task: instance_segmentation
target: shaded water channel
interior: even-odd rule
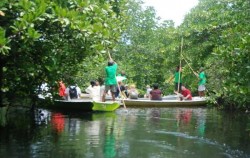
[[[129,108],[126,112],[122,107],[114,112],[104,113],[93,113],[71,112],[52,111],[43,109],[36,109],[34,114],[19,109],[15,110],[9,110],[7,119],[0,129],[0,158],[17,157],[34,157],[38,158],[53,157],[75,157],[98,158],[167,158],[165,157],[174,158],[225,158],[229,158],[234,157],[245,158],[250,157],[250,114],[235,114],[218,111],[214,109],[200,108]]]

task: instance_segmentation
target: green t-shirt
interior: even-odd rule
[[[105,69],[106,74],[105,85],[116,85],[117,83],[116,79],[116,75],[117,67],[118,67],[116,63],[115,63],[111,66],[106,66]]]
[[[182,73],[180,75],[180,82],[179,79],[179,71],[178,71],[174,73],[174,83],[182,83],[182,81],[181,77]]]
[[[200,81],[199,79],[199,85],[205,85],[206,81],[206,77],[204,72],[201,72],[199,75],[199,77]]]

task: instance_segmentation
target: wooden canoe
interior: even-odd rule
[[[202,106],[206,105],[207,101],[207,99],[198,97],[193,97],[193,99],[191,100],[180,101],[180,100],[172,98],[173,99],[171,99],[167,97],[165,98],[162,99],[164,100],[158,100],[160,101],[154,100],[150,100],[145,98],[133,99],[125,99],[124,101],[126,106],[129,107],[172,107],[185,107]]]
[[[75,110],[88,112],[93,111],[104,111],[102,112],[109,111],[113,111],[120,107],[120,104],[117,102],[109,102],[111,101],[103,102],[93,102],[92,100],[80,99],[74,99],[70,100],[54,100],[54,104],[50,105],[49,104],[49,108],[57,109],[62,110]]]

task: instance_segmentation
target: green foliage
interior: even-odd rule
[[[180,58],[181,62],[183,75],[183,81],[186,86],[191,89],[194,95],[197,93],[198,80],[194,74],[193,70],[197,72],[200,67],[205,67],[205,71],[207,75],[208,81],[207,85],[208,93],[214,99],[219,99],[225,108],[240,108],[244,109],[248,108],[250,101],[248,97],[250,84],[249,79],[250,75],[249,66],[249,31],[250,29],[248,23],[250,17],[249,6],[249,1],[240,0],[236,1],[230,0],[225,1],[207,0],[201,0],[197,7],[193,8],[190,13],[186,15],[185,19],[181,26],[174,28],[173,22],[169,21],[159,24],[155,16],[155,12],[153,8],[141,9],[141,1],[130,1],[130,8],[127,13],[128,15],[128,22],[121,43],[115,48],[119,51],[115,55],[121,62],[123,69],[125,69],[129,78],[129,82],[135,82],[140,89],[146,85],[158,82],[165,94],[169,94],[173,93],[173,83],[166,82],[171,78],[176,66],[180,64]],[[185,40],[181,51],[181,39]],[[182,58],[179,57],[182,52]]]
[[[0,2],[0,42],[1,64],[1,91],[11,99],[15,96],[27,97],[32,95],[37,86],[44,81],[48,82],[52,87],[56,87],[58,80],[63,79],[67,85],[77,83],[83,89],[88,85],[90,80],[102,79],[105,77],[104,70],[108,57],[107,51],[111,53],[112,58],[118,63],[118,73],[124,70],[128,78],[127,83],[135,83],[138,89],[144,90],[147,84],[159,83],[165,95],[173,93],[174,85],[168,82],[173,75],[176,66],[181,63],[184,83],[193,93],[197,94],[198,81],[193,71],[198,71],[200,67],[204,67],[208,78],[207,89],[213,100],[227,108],[249,109],[250,75],[249,51],[250,43],[250,7],[250,1],[240,0],[200,0],[198,5],[187,14],[182,24],[178,28],[174,27],[174,22],[170,20],[160,23],[153,7],[142,8],[142,0],[110,0],[106,1],[102,0],[87,1],[77,0],[62,1],[58,0],[37,0],[33,1],[23,0],[18,1],[10,0],[5,0]],[[183,45],[180,43],[183,38]]]
[[[152,84],[156,82],[161,83],[165,80],[163,74],[164,68],[163,70],[162,64],[165,59],[165,52],[164,43],[160,42],[166,42],[167,38],[161,35],[161,34],[165,33],[164,28],[160,29],[158,25],[155,10],[151,7],[147,8],[144,10],[141,6],[141,2],[130,1],[129,4],[130,7],[127,12],[128,16],[128,21],[126,25],[126,30],[123,35],[122,40],[116,48],[118,51],[112,55],[121,62],[121,70],[126,70],[128,77],[128,82],[132,83],[136,83],[138,88],[144,88],[146,84]],[[166,27],[173,27],[173,25]],[[159,42],[160,39],[163,40]]]
[[[114,47],[115,42],[119,39],[122,29],[122,25],[123,21],[121,17],[122,12],[117,10],[125,4],[123,1],[116,2],[114,5],[108,1],[102,2],[98,0],[94,1],[82,1],[78,0],[60,1],[37,0],[33,1],[24,0],[16,1],[5,1],[1,3],[0,8],[6,15],[0,17],[1,26],[0,31],[1,72],[2,79],[1,82],[1,90],[10,101],[16,96],[23,98],[36,96],[34,92],[38,85],[40,85],[43,81],[48,82],[53,88],[53,93],[58,91],[54,90],[57,86],[57,81],[61,79],[65,81],[67,85],[72,84],[79,81],[78,77],[81,71],[91,71],[91,69],[84,70],[83,63],[86,57],[101,56],[105,55],[99,52]],[[116,11],[113,10],[115,6]]]
[[[186,53],[193,68],[197,68],[202,66],[206,68],[206,71],[209,78],[208,86],[210,93],[216,95],[214,96],[223,100],[224,108],[240,108],[247,109],[250,101],[248,97],[249,95],[249,52],[249,31],[250,29],[247,23],[250,17],[249,8],[250,4],[249,1],[242,1],[244,0],[234,1],[230,0],[226,1],[202,0],[197,7],[194,8],[186,17],[183,24],[178,28],[181,30],[185,30],[185,41],[187,50]]]

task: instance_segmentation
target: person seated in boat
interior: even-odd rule
[[[80,89],[77,85],[77,84],[69,86],[68,86],[65,91],[65,95],[67,100],[73,99],[77,99],[80,98],[81,94],[81,90]]]
[[[150,92],[152,89],[149,84],[148,86],[147,84],[146,89],[146,95],[145,93],[144,98],[149,98],[150,94]]]
[[[156,82],[153,86],[153,90],[150,91],[150,99],[153,100],[162,100],[162,92],[159,88],[158,84]]]
[[[125,91],[125,86],[124,86],[122,81],[118,81],[118,85],[117,85],[115,94],[115,98],[121,97],[126,98]],[[120,93],[121,91],[121,95]]]
[[[131,99],[138,99],[139,92],[138,91],[136,88],[135,84],[131,84],[130,87],[129,91],[128,92],[130,100]]]
[[[81,96],[81,91],[80,87],[76,84],[75,84],[77,92],[77,98],[80,98]]]
[[[90,85],[89,87],[85,89],[86,92],[90,94],[90,98],[94,101],[101,101],[101,88],[98,81],[92,81],[91,80]]]
[[[101,100],[99,101],[102,101],[102,97],[105,91],[104,79],[100,78],[99,78],[97,82],[96,80],[96,85],[99,85],[100,87],[100,94]]]
[[[127,99],[129,96],[129,87],[127,83],[125,86],[124,94],[125,93]]]
[[[177,94],[181,101],[184,100],[192,100],[192,95],[190,90],[188,89],[183,85],[181,87],[181,93],[179,93],[176,91],[173,92],[176,94]]]
[[[59,96],[63,98],[64,99],[66,99],[66,97],[65,93],[66,87],[64,83],[62,82],[64,81],[59,81]]]

